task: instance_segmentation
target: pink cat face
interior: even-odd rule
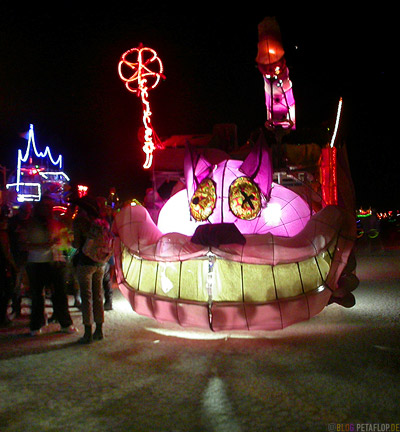
[[[234,223],[242,234],[264,234],[268,232],[278,236],[292,237],[301,231],[311,216],[311,209],[302,198],[291,190],[272,182],[272,170],[269,153],[266,147],[259,145],[254,148],[245,161],[227,159],[215,165],[210,163],[193,149],[188,148],[185,157],[185,174],[187,189],[177,193],[165,204],[159,215],[158,226],[162,232],[178,232],[188,235],[192,235],[197,227],[203,224]]]

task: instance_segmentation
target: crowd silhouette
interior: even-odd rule
[[[118,197],[113,189],[109,198],[84,196],[71,198],[66,204],[60,205],[50,196],[44,195],[38,202],[25,202],[15,207],[2,202],[0,218],[0,327],[12,327],[15,322],[25,319],[27,336],[34,337],[44,332],[49,323],[59,323],[58,333],[79,334],[79,330],[72,320],[70,309],[75,307],[81,311],[84,334],[76,342],[86,344],[103,339],[104,311],[112,310],[114,271],[114,258],[111,253],[106,261],[97,262],[85,255],[84,246],[91,234],[91,223],[100,221],[111,234],[115,214],[118,209]],[[27,306],[29,313],[22,314],[22,303],[25,311]],[[92,334],[92,327],[95,323],[95,329]],[[50,309],[45,304],[50,302]],[[46,315],[51,310],[51,316]]]

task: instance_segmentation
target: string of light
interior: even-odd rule
[[[339,100],[336,117],[335,125],[333,134],[331,139],[330,146],[331,148],[332,146],[333,148],[336,137],[339,125],[342,107],[342,98],[339,99]]]

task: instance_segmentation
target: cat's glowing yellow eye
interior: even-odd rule
[[[229,203],[230,209],[235,216],[241,219],[248,220],[254,219],[259,213],[261,209],[261,198],[258,186],[246,177],[239,177],[231,183],[229,191]]]
[[[213,212],[215,207],[216,201],[216,190],[215,183],[210,179],[206,177],[199,185],[192,197],[190,204],[190,212],[193,218],[199,221],[205,221]]]

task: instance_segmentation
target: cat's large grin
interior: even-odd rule
[[[356,286],[357,278],[351,277],[352,269],[349,260],[355,236],[353,224],[349,223],[347,213],[336,207],[326,207],[311,218],[301,233],[293,237],[278,237],[271,234],[245,236],[246,244],[228,244],[212,247],[192,243],[190,236],[176,233],[162,234],[153,223],[145,208],[137,206],[124,208],[116,217],[117,241],[116,263],[120,289],[138,314],[152,317],[162,322],[175,322],[183,326],[193,326],[217,330],[271,330],[280,329],[297,322],[306,320],[317,314],[333,299],[343,297],[343,292]]]

